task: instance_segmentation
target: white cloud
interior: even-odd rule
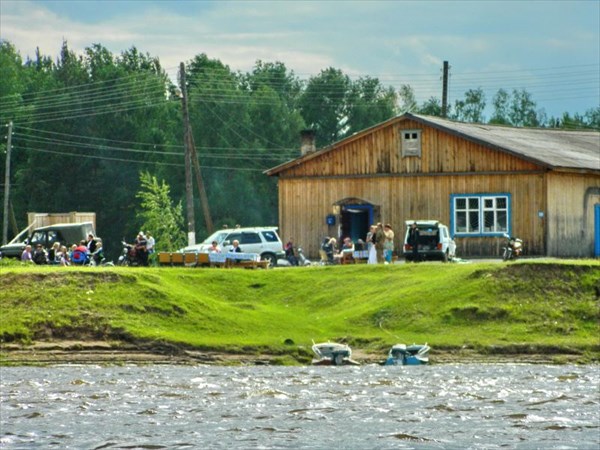
[[[442,62],[448,59],[453,73],[548,67],[599,62],[599,24],[590,19],[594,14],[597,19],[600,8],[595,2],[572,2],[574,8],[559,2],[537,2],[534,7],[526,2],[512,2],[508,8],[505,2],[441,2],[287,1],[153,2],[150,8],[142,1],[131,3],[129,8],[121,8],[123,2],[98,2],[98,8],[119,8],[120,14],[77,17],[77,2],[68,2],[68,14],[57,14],[47,2],[1,0],[0,36],[12,42],[23,56],[33,56],[37,46],[44,55],[57,56],[64,38],[70,49],[78,53],[96,42],[117,54],[134,46],[140,51],[160,58],[162,66],[171,69],[201,53],[220,60],[234,70],[249,70],[257,60],[280,61],[303,77],[317,73],[331,65],[351,75],[369,75],[387,79],[397,87],[403,83],[419,85],[420,102],[432,95],[438,96]]]

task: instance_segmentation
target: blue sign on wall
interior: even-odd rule
[[[336,221],[335,216],[332,214],[330,214],[326,216],[326,221],[327,225],[331,226],[335,225]]]

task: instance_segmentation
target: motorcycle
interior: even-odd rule
[[[522,255],[523,247],[523,242],[520,238],[512,237],[508,234],[504,234],[504,236],[507,240],[506,246],[503,249],[503,253],[502,257],[505,262],[512,259],[516,259]]]
[[[123,250],[118,260],[118,266],[136,266],[140,265],[140,261],[137,255],[136,251],[135,246],[129,244],[124,241],[122,241]]]
[[[312,264],[310,260],[306,258],[301,247],[298,247],[297,250],[298,256],[298,260],[299,266],[309,266]]]
[[[297,247],[296,250],[297,257],[296,258],[297,264],[293,264],[287,259],[277,259],[277,266],[284,267],[288,267],[296,265],[299,266],[309,266],[312,264],[310,260],[306,258],[301,247]]]

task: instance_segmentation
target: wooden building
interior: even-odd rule
[[[600,255],[600,133],[595,131],[569,131],[553,129],[536,129],[461,123],[436,117],[404,114],[360,132],[322,149],[316,150],[310,135],[304,135],[300,157],[266,171],[267,176],[278,176],[280,233],[283,241],[291,237],[311,256],[317,255],[320,242],[325,236],[364,238],[371,222],[391,223],[396,233],[395,250],[400,253],[404,237],[406,220],[436,219],[448,225],[456,242],[458,256],[499,256],[505,232],[523,238],[526,255],[589,257]]]

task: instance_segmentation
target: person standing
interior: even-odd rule
[[[412,262],[418,262],[419,260],[418,246],[419,244],[420,233],[416,222],[414,222],[409,230],[409,234],[407,242],[412,248]]]
[[[148,266],[148,257],[147,244],[147,240],[144,234],[140,231],[137,236],[135,240],[135,248],[136,258],[138,261],[139,265]]]
[[[96,251],[97,243],[96,239],[92,233],[88,233],[87,241],[86,245],[88,250],[88,254],[92,254]]]
[[[384,253],[385,263],[390,264],[392,260],[394,245],[394,232],[390,224],[385,224],[384,229],[385,240],[384,243]]]
[[[376,229],[377,229],[376,225],[371,225],[368,233],[367,234],[366,239],[368,250],[368,259],[367,264],[377,264],[377,258],[375,246],[376,240]]]
[[[376,241],[375,244],[377,263],[379,264],[384,262],[384,258],[383,253],[384,249],[385,237],[383,226],[381,223],[377,223],[377,226],[375,234]]]
[[[146,245],[147,250],[150,255],[154,253],[155,249],[155,240],[153,236],[148,232],[146,232],[147,243],[147,247]]]

